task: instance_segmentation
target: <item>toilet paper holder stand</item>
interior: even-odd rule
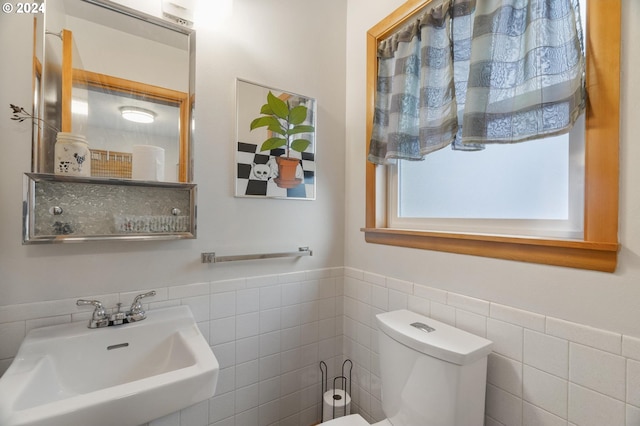
[[[333,382],[333,403],[332,410],[333,408],[332,418],[336,418],[336,401],[342,398],[342,396],[336,393],[336,383],[340,383],[342,385],[342,389],[347,395],[351,395],[352,372],[353,364],[350,359],[346,359],[342,364],[341,375],[334,377]],[[323,399],[324,395],[328,390],[328,378],[327,365],[324,361],[320,361],[319,365],[321,373],[321,419],[324,419],[324,406]],[[343,407],[344,412],[342,413],[343,417],[347,415],[347,404],[345,403]],[[348,363],[348,371],[346,369]],[[346,374],[348,372],[348,378]]]

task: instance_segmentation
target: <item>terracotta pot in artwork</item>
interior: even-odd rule
[[[278,177],[274,179],[274,180],[278,187],[285,188],[293,188],[297,186],[302,183],[302,179],[296,177],[297,168],[300,163],[300,160],[296,158],[284,157],[277,157],[276,161],[278,165]]]

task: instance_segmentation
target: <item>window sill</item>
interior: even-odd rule
[[[362,228],[367,242],[372,243],[471,255],[552,265],[608,272],[614,272],[617,264],[617,255],[620,245],[615,243],[604,243],[573,240],[527,238],[508,236],[500,236],[477,234],[462,234],[454,233],[383,228]]]

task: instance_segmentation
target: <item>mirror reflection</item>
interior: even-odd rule
[[[193,35],[190,30],[158,19],[137,17],[130,9],[109,2],[77,0],[47,0],[45,18],[37,17],[34,76],[34,100],[39,116],[63,132],[85,137],[90,151],[91,171],[83,176],[182,182],[191,182],[189,128],[193,78]],[[59,157],[54,148],[57,134],[46,126],[35,129],[33,171],[40,173],[63,173]]]

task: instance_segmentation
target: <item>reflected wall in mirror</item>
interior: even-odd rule
[[[185,182],[192,182],[190,125],[194,94],[195,34],[189,29],[142,14],[115,3],[103,0],[46,0],[46,13],[36,17],[34,52],[34,111],[42,118],[62,131],[80,134],[86,137],[91,153],[91,177],[98,177]],[[57,132],[42,126],[34,129],[34,142],[32,171],[39,173],[55,173],[54,148]],[[149,122],[127,121],[123,115],[131,109]],[[156,147],[147,151],[162,155],[133,154],[135,145]],[[147,173],[132,173],[132,164]],[[146,178],[150,175],[162,178]]]
[[[237,133],[236,148],[237,152],[236,183],[236,197],[252,197],[314,200],[316,195],[316,166],[315,159],[316,137],[316,99],[252,83],[237,79]]]

